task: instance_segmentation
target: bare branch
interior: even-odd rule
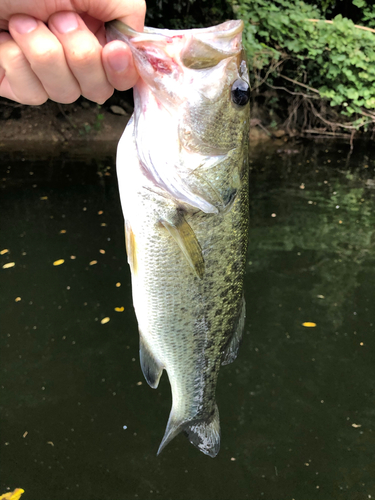
[[[275,90],[283,90],[290,94],[300,96],[302,96],[309,99],[319,99],[319,97],[314,96],[306,94],[299,92],[294,92],[284,87],[274,86],[268,83],[268,82],[264,82],[266,83],[266,85]]]
[[[308,86],[307,85],[292,79],[284,75],[280,74],[279,75],[279,76],[293,83],[308,89],[309,90],[316,93],[320,94],[319,90],[316,89]]]
[[[329,24],[334,24],[334,22],[330,20],[314,19],[306,19],[307,21],[315,23],[322,22]],[[372,32],[373,33],[375,33],[375,29],[358,25],[354,25],[354,27],[360,29]]]

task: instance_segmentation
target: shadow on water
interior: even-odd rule
[[[131,303],[130,277],[125,258],[123,224],[114,172],[114,148],[108,151],[54,152],[43,157],[40,153],[2,152],[0,168],[0,284],[1,411],[0,416],[0,494],[19,486],[26,490],[24,500],[118,500],[159,498],[165,500],[267,500],[360,499],[375,498],[374,358],[375,240],[375,160],[368,145],[358,145],[349,158],[347,145],[313,143],[290,150],[251,152],[251,219],[247,282],[248,322],[238,361],[221,370],[217,394],[222,426],[222,450],[214,461],[200,453],[179,435],[159,457],[155,456],[170,410],[170,389],[165,374],[158,389],[153,392],[144,381],[139,367],[137,327]],[[57,267],[52,264],[61,258],[65,262]],[[303,327],[304,322],[315,323],[316,327]]]

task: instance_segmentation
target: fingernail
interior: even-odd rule
[[[77,29],[78,25],[77,17],[75,13],[71,12],[64,12],[66,13],[61,13],[57,14],[53,21],[53,23],[56,28],[61,34],[65,34],[76,29]]]
[[[128,55],[125,53],[118,52],[117,54],[112,54],[112,57],[108,59],[108,63],[113,71],[117,72],[121,72],[125,71],[128,67]]]
[[[20,34],[26,34],[31,32],[36,29],[38,25],[37,21],[33,18],[28,16],[22,16],[20,15],[15,18],[11,19],[10,23],[12,27],[13,28]]]

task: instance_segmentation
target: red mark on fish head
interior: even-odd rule
[[[174,61],[167,58],[162,58],[158,57],[155,55],[147,52],[147,50],[143,49],[142,51],[145,59],[149,62],[155,71],[164,74],[170,74],[172,71],[172,64],[174,64]]]
[[[147,59],[154,69],[156,71],[160,73],[167,74],[171,74],[172,70],[170,62],[166,59],[161,59],[156,57],[152,55],[147,55]]]

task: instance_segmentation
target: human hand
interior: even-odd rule
[[[114,89],[125,90],[133,86],[138,78],[129,47],[123,42],[117,40],[106,44],[104,23],[117,18],[139,31],[143,31],[143,26],[146,7],[144,0],[56,0],[0,0],[0,96],[25,104],[40,105],[49,98],[60,103],[73,103],[81,94],[88,99],[101,104],[111,96]]]

